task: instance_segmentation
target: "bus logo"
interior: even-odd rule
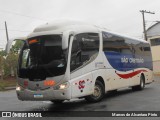
[[[83,89],[85,86],[85,84],[84,86],[85,82],[86,81],[82,80],[80,81],[79,82],[79,89]]]

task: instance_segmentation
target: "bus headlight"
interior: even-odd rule
[[[54,88],[56,90],[61,90],[65,89],[69,87],[69,82],[64,82],[66,83],[63,83],[59,85]]]

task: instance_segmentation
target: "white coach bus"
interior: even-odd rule
[[[126,87],[130,87],[134,90],[142,90],[146,84],[153,82],[152,73],[153,68],[152,65],[152,60],[150,47],[149,43],[143,40],[134,39],[110,32],[106,30],[93,25],[85,24],[76,22],[62,21],[60,22],[48,23],[42,26],[37,27],[27,38],[22,48],[19,56],[18,69],[18,81],[16,89],[17,95],[19,100],[23,100],[40,101],[48,100],[56,103],[60,103],[65,100],[69,100],[75,98],[84,98],[88,101],[93,102],[97,102],[101,100],[104,96],[107,91],[111,91]]]

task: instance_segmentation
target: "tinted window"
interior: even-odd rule
[[[104,32],[103,33],[103,50],[106,51],[116,52],[120,53],[129,54],[131,53],[131,46],[129,45],[127,40],[126,40],[122,37],[112,34]]]
[[[70,62],[71,66],[71,71],[76,69],[77,67],[81,66],[81,52],[80,45],[77,39],[77,37],[75,37],[72,44],[71,58],[71,64]]]
[[[93,61],[97,54],[99,50],[99,37],[98,33],[80,33],[82,34],[77,34],[74,38],[72,45],[71,60],[71,71],[72,71],[79,67],[87,62],[89,62]]]
[[[24,45],[21,51],[19,59],[19,74],[18,72],[19,77],[24,78],[29,78],[30,80],[39,79],[43,80],[47,78],[45,77],[50,77],[62,75],[64,74],[66,69],[66,65],[65,50],[62,50],[62,39],[61,35],[45,35],[43,36],[39,36],[32,38],[28,39],[28,45],[27,43],[25,44]]]
[[[140,67],[152,69],[152,61],[150,48],[149,44],[142,41],[137,40],[128,38],[127,37],[123,37],[113,34],[105,32],[102,33],[103,37],[103,47],[104,53],[108,61],[112,66],[115,69],[122,71],[132,70],[136,68],[142,68]]]

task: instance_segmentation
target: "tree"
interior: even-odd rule
[[[7,54],[5,50],[1,50],[3,51],[0,51],[0,56],[6,56]]]
[[[10,51],[6,58],[6,75],[16,76],[17,74],[16,75],[17,71],[16,73],[17,66],[18,56],[20,50],[24,43],[22,40],[16,40],[15,44],[13,45],[12,46],[11,50]]]
[[[0,51],[0,72],[4,74],[1,74],[1,79],[3,79],[3,77],[14,76],[18,75],[16,74],[17,72],[16,73],[17,66],[18,56],[20,48],[23,46],[24,42],[20,40],[17,40],[13,46],[12,44],[12,48],[11,48],[9,53],[7,55],[5,51]]]
[[[12,46],[11,50],[10,51],[16,54],[18,54],[19,50],[20,50],[24,43],[22,40],[16,40],[15,44],[13,45]]]
[[[5,75],[7,76],[11,75],[12,76],[16,76],[17,63],[18,59],[18,54],[13,53],[15,52],[11,52],[7,55],[6,59],[5,70]]]
[[[7,55],[5,51],[3,50],[1,51],[0,52],[0,73],[1,79],[2,81],[4,77],[4,73],[5,59],[6,55]]]
[[[0,55],[0,72],[1,80],[3,80],[4,76],[4,67],[5,61],[4,56]]]

